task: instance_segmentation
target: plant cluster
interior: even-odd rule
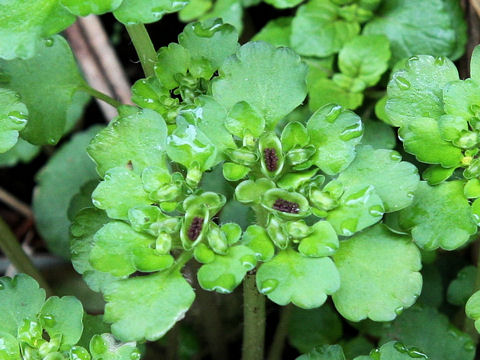
[[[444,299],[432,287],[443,287],[441,276],[434,266],[436,250],[456,251],[472,243],[480,225],[480,51],[477,47],[471,59],[471,79],[461,80],[452,61],[464,54],[466,26],[459,2],[452,0],[312,0],[300,5],[300,1],[270,0],[265,2],[281,9],[298,7],[290,16],[271,20],[248,42],[240,44],[242,8],[256,5],[257,1],[207,0],[176,1],[100,0],[8,0],[0,12],[0,153],[0,165],[33,159],[41,145],[54,145],[73,129],[90,95],[115,105],[119,115],[105,127],[95,126],[71,138],[51,159],[39,174],[34,203],[37,225],[52,252],[69,258],[90,289],[103,295],[106,303],[103,317],[86,316],[80,302],[72,297],[49,297],[27,275],[0,279],[0,359],[138,359],[142,356],[135,342],[157,341],[185,317],[200,290],[229,294],[243,283],[245,303],[244,360],[263,359],[262,319],[266,298],[290,311],[289,342],[302,353],[298,359],[406,360],[411,359],[467,360],[475,358],[475,335],[466,319],[465,334],[452,325],[446,315],[438,310]],[[82,77],[67,41],[58,34],[80,16],[110,12],[126,27],[138,51],[145,75],[132,86],[132,105],[123,105],[91,88]],[[475,285],[478,269],[470,265],[461,270],[448,289],[448,303],[463,307],[480,331],[480,293]],[[186,25],[176,41],[155,51],[142,24],[158,21],[164,14],[178,12],[182,21],[199,20]],[[348,321],[360,334],[352,341],[342,340],[342,325]],[[391,126],[399,128],[399,152]],[[418,19],[428,12],[428,23]]]

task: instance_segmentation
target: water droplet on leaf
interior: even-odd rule
[[[400,89],[404,90],[408,90],[409,89],[411,85],[409,81],[405,78],[398,76],[396,78],[395,76],[395,81]]]
[[[262,282],[260,292],[263,294],[267,294],[273,291],[277,288],[279,282],[275,279],[268,279]]]
[[[333,123],[338,117],[342,111],[342,107],[339,105],[335,105],[337,106],[333,106],[331,110],[326,114],[325,120],[330,123]]]
[[[54,44],[54,39],[52,38],[49,38],[45,39],[45,45],[48,47],[52,47]]]

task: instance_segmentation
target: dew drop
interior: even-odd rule
[[[333,106],[330,111],[326,114],[325,119],[327,122],[332,123],[336,120],[341,113],[342,111],[342,107],[339,105],[335,105],[337,106]]]
[[[45,45],[48,47],[52,47],[54,44],[54,39],[50,37],[48,38],[46,38],[45,41]]]
[[[340,231],[343,236],[350,236],[354,234],[356,232],[358,223],[358,219],[352,218],[350,219],[348,219],[342,222],[340,226]]]
[[[381,354],[379,349],[373,349],[369,354],[370,358],[373,360],[381,360]]]
[[[268,279],[262,282],[260,292],[263,294],[267,294],[273,291],[277,288],[279,282],[275,279]]]
[[[471,351],[475,349],[475,344],[471,341],[466,341],[464,345],[464,349],[468,351]]]
[[[0,290],[3,290],[5,287],[3,283],[0,283]]]
[[[363,123],[359,122],[358,123],[348,127],[343,130],[339,136],[340,139],[344,141],[348,141],[358,137],[362,136],[363,132],[362,124]]]
[[[404,308],[405,307],[401,306],[399,307],[398,307],[394,310],[396,315],[401,315],[403,313],[404,309]]]
[[[408,354],[411,358],[428,359],[428,356],[417,348],[413,347],[408,350]]]
[[[51,145],[55,145],[57,142],[58,141],[54,138],[50,138],[49,140],[48,138],[48,143]]]
[[[400,154],[396,151],[392,151],[390,154],[391,161],[392,160],[398,162],[402,160],[402,158]]]
[[[139,360],[141,359],[141,355],[138,351],[134,351],[130,356],[130,359],[133,360]]]
[[[18,125],[22,125],[26,123],[27,119],[27,115],[23,113],[17,111],[13,111],[8,114],[8,118],[15,124]]]
[[[240,258],[240,262],[242,263],[243,267],[247,269],[247,270],[251,270],[255,267],[256,263],[256,259],[254,255],[246,255]]]
[[[371,207],[370,206],[369,211],[368,209],[370,215],[375,216],[383,216],[384,210],[384,208],[380,205],[375,205]]]
[[[408,350],[403,343],[400,342],[396,342],[394,345],[394,347],[398,352],[403,353],[407,353]]]
[[[99,335],[96,335],[91,339],[90,346],[92,350],[95,354],[102,354],[106,352],[107,350],[107,344],[103,338]]]
[[[414,192],[409,192],[408,191],[407,196],[409,199],[413,199],[415,195]]]
[[[396,78],[395,76],[395,81],[400,89],[404,90],[408,90],[409,89],[411,85],[409,81],[406,78],[398,76]]]
[[[436,58],[434,62],[436,64],[434,65],[438,65],[441,66],[445,64],[446,60],[447,59],[443,56],[440,56]]]
[[[51,327],[55,326],[56,322],[56,321],[53,315],[49,314],[46,314],[41,316],[43,322],[47,327]]]

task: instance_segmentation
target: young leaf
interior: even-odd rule
[[[265,117],[267,128],[273,128],[279,120],[285,116],[302,103],[307,93],[305,81],[307,70],[306,65],[302,63],[300,57],[288,48],[276,48],[272,45],[262,42],[254,42],[243,45],[234,56],[227,59],[219,69],[219,77],[212,82],[212,92],[215,99],[229,110],[238,102],[246,101]]]
[[[42,308],[39,315],[43,327],[51,338],[57,336],[61,336],[61,341],[60,350],[68,350],[80,340],[83,329],[82,321],[84,312],[81,302],[74,297],[70,296],[60,298],[55,296],[49,298],[45,303]]]
[[[440,313],[435,309],[425,306],[415,306],[406,311],[400,316],[388,327],[383,332],[380,342],[382,343],[391,340],[396,340],[417,348],[420,352],[425,354],[429,359],[442,360],[473,360],[475,355],[475,347],[470,336],[462,332],[452,325],[446,316]]]
[[[283,306],[291,302],[297,306],[307,309],[315,308],[321,306],[326,300],[328,295],[335,293],[338,289],[340,285],[340,280],[338,272],[331,259],[327,257],[319,258],[307,258],[290,248],[280,252],[271,260],[261,265],[257,272],[257,286],[260,292],[266,295],[269,299],[278,304]]]
[[[74,94],[84,83],[70,48],[65,39],[60,36],[54,36],[48,41],[41,42],[34,57],[27,60],[0,61],[0,73],[4,73],[8,78],[6,87],[19,93],[23,103],[27,106],[29,114],[29,120],[25,128],[22,132],[22,137],[33,144],[42,145],[46,144],[55,145],[64,133],[66,127],[67,115],[69,109],[72,104]]]
[[[0,44],[0,59],[11,60],[15,58],[20,58],[24,59],[31,58],[39,47],[43,46],[40,40],[57,33],[63,30],[69,26],[75,21],[75,17],[62,7],[58,0],[4,0],[0,12],[0,32],[2,40]]]
[[[274,256],[275,252],[275,247],[273,243],[269,237],[264,227],[257,225],[250,225],[246,230],[243,235],[242,243],[254,251],[255,255],[259,261],[265,262],[270,260]]]
[[[421,268],[421,258],[420,253],[409,237],[392,233],[382,223],[354,236],[348,240],[341,242],[340,248],[333,257],[340,273],[341,281],[341,287],[333,296],[334,304],[342,316],[351,321],[359,321],[367,318],[377,321],[391,321],[405,308],[413,305],[420,293],[422,286],[422,278],[419,272]]]
[[[32,278],[24,274],[19,274],[12,279],[5,277],[0,279],[0,332],[7,333],[16,337],[18,328],[21,326],[24,319],[34,320],[39,312],[45,300],[45,291],[39,287],[37,282]]]
[[[368,184],[373,186],[376,192],[382,200],[386,212],[390,212],[397,211],[406,207],[412,203],[413,199],[413,194],[418,186],[419,180],[418,171],[415,166],[407,162],[401,161],[401,156],[397,151],[388,150],[374,149],[369,146],[362,146],[357,151],[357,155],[355,159],[346,170],[339,174],[338,180],[344,185],[346,189],[353,187],[363,186]]]
[[[362,92],[353,92],[339,85],[331,79],[322,77],[320,78],[315,78],[312,76],[308,82],[309,98],[309,106],[310,110],[314,111],[328,104],[337,104],[347,109],[357,109],[363,102],[364,97]]]
[[[340,7],[329,0],[311,0],[299,8],[292,22],[291,46],[302,55],[308,56],[325,57],[337,53],[343,46],[348,41],[360,32],[360,25],[354,21],[348,21],[339,16],[340,11]]]
[[[165,146],[167,134],[167,128],[164,120],[157,112],[147,109],[143,109],[137,113],[127,116],[118,118],[114,120],[92,140],[87,149],[88,152],[97,165],[97,172],[103,177],[107,170],[116,167],[122,167],[130,164],[134,172],[140,174],[147,166],[154,166],[165,167]]]
[[[37,186],[34,192],[33,201],[33,210],[35,215],[37,228],[45,241],[50,251],[65,258],[70,258],[69,243],[69,230],[70,222],[67,216],[67,211],[72,198],[87,181],[98,178],[92,161],[86,154],[85,149],[92,138],[101,128],[96,126],[83,133],[77,134],[68,142],[63,145],[49,160],[46,165],[37,175]]]
[[[311,139],[311,143],[316,146],[316,152],[313,158],[314,163],[324,172],[330,175],[334,175],[345,169],[353,160],[355,156],[355,146],[360,143],[363,131],[361,119],[356,114],[337,105],[326,105],[315,112],[307,122],[307,129]]]
[[[118,167],[110,169],[106,174],[103,181],[99,183],[92,195],[93,204],[98,208],[106,211],[109,217],[113,219],[128,220],[128,210],[134,207],[144,205],[150,205],[152,202],[144,189],[141,177],[136,173],[125,167]]]
[[[302,239],[299,244],[298,251],[305,256],[314,257],[321,257],[333,255],[339,247],[339,243],[337,235],[331,224],[326,221],[317,221],[312,227],[313,232],[308,236]]]
[[[0,88],[0,153],[4,153],[12,148],[17,143],[18,139],[19,133],[27,124],[28,110],[25,105],[20,101],[20,97],[16,92],[6,89]]]
[[[339,68],[343,74],[355,79],[359,79],[363,81],[367,87],[377,84],[381,76],[388,68],[388,62],[390,58],[390,45],[388,40],[385,36],[373,35],[362,35],[354,38],[343,46],[339,54],[338,62]]]
[[[477,227],[474,221],[471,208],[463,193],[464,181],[449,181],[433,187],[421,181],[415,193],[413,204],[399,212],[399,222],[401,227],[405,229],[411,229],[413,239],[417,245],[426,250],[433,250],[439,247],[446,250],[453,250],[458,248],[467,242],[470,236],[477,232]]]
[[[383,2],[373,19],[365,26],[364,34],[385,34],[389,39],[391,44],[392,54],[392,62],[395,63],[404,58],[419,54],[430,54],[434,56],[450,56],[455,51],[456,45],[456,32],[453,27],[449,12],[444,4],[444,0],[432,0],[419,2],[415,0],[394,0],[396,1]],[[424,14],[428,14],[428,18],[425,18]],[[455,15],[462,17],[461,13]]]
[[[209,291],[216,291],[220,293],[230,293],[241,283],[247,272],[255,267],[257,261],[254,252],[249,247],[241,245],[230,247],[225,255],[216,255],[213,261],[200,267],[197,274],[199,283],[202,288]]]
[[[158,340],[178,321],[182,319],[194,300],[195,294],[192,288],[179,272],[175,270],[171,272],[163,272],[151,275],[122,280],[109,286],[105,294],[107,302],[105,309],[105,321],[112,323],[112,333],[122,341],[141,340],[146,339],[152,341]]]
[[[69,11],[73,14],[79,16],[86,16],[90,14],[95,14],[100,15],[114,10],[120,6],[123,0],[60,0],[60,3]]]
[[[282,17],[271,20],[252,38],[252,41],[264,41],[276,46],[281,46],[290,47],[291,25],[293,17]]]
[[[158,21],[166,14],[181,10],[188,2],[183,0],[179,1],[167,0],[123,0],[122,4],[116,9],[113,13],[117,20],[125,24],[146,23],[152,23]]]

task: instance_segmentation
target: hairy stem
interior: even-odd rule
[[[140,61],[144,72],[147,78],[154,75],[154,65],[157,59],[157,55],[154,47],[150,37],[144,25],[142,24],[135,24],[131,25],[126,25],[127,30],[138,55]]]
[[[117,108],[122,105],[122,103],[103,93],[87,85],[84,86],[79,89],[98,99],[103,101],[116,108]]]
[[[5,221],[0,217],[0,249],[8,258],[18,271],[29,275],[34,278],[47,293],[47,295],[51,295],[52,293],[46,281],[34,265],[31,260],[25,252]]]
[[[286,305],[288,306],[283,307],[281,311],[280,318],[275,332],[273,341],[268,354],[267,360],[281,360],[284,348],[285,342],[288,332],[288,327],[291,315],[292,308],[291,305]]]
[[[242,360],[264,360],[264,350],[265,328],[266,321],[265,310],[265,297],[258,292],[256,285],[256,278],[254,274],[247,274],[244,280],[243,285],[244,309],[244,326],[243,335]]]

